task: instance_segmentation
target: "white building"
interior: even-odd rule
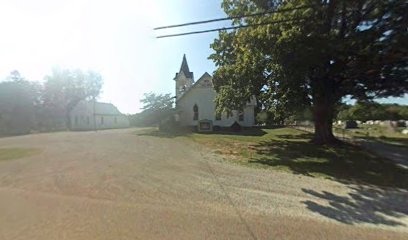
[[[70,114],[71,130],[86,130],[107,129],[126,128],[130,126],[129,122],[128,117],[121,113],[113,104],[109,103],[105,103],[90,101],[81,101],[74,107]]]
[[[204,121],[210,122],[212,126],[229,127],[235,122],[239,123],[242,127],[252,127],[255,123],[255,116],[254,111],[256,104],[256,100],[254,99],[247,103],[243,110],[244,111],[233,111],[233,115],[228,117],[224,112],[222,115],[216,114],[216,108],[215,99],[217,95],[212,83],[212,76],[205,72],[195,83],[193,72],[190,72],[185,55],[184,54],[180,71],[175,75],[176,108],[178,115],[178,120],[182,126],[198,126],[198,123]]]

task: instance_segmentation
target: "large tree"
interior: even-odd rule
[[[136,114],[133,118],[139,122],[135,124],[147,126],[153,125],[160,124],[162,120],[163,120],[174,114],[173,110],[173,106],[174,98],[169,94],[145,93],[143,97],[140,101],[143,105],[141,113]]]
[[[39,105],[40,93],[40,88],[38,83],[28,81],[22,77],[18,71],[13,71],[5,81],[0,82],[0,135],[5,134],[25,134],[30,132],[35,127],[37,110]]]
[[[365,100],[379,97],[400,96],[408,92],[408,30],[408,3],[404,0],[273,0],[224,0],[222,6],[225,12],[230,16],[237,16],[279,10],[274,14],[262,14],[255,16],[235,19],[232,25],[258,25],[254,27],[241,28],[230,31],[221,31],[211,46],[215,51],[210,57],[218,67],[214,74],[214,85],[219,94],[217,98],[218,111],[226,111],[239,108],[254,95],[267,99],[270,107],[283,111],[296,111],[303,106],[312,105],[315,131],[313,142],[321,144],[337,143],[332,131],[332,122],[335,115],[335,108],[344,96]],[[295,8],[293,11],[280,11]]]
[[[100,74],[93,71],[84,71],[77,69],[75,70],[55,68],[50,75],[46,76],[42,96],[44,116],[50,119],[57,119],[59,118],[63,120],[68,128],[70,127],[70,119],[69,115],[71,111],[79,101],[89,99],[94,99],[100,94],[103,82]]]

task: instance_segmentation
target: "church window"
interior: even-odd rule
[[[244,112],[243,111],[239,111],[239,116],[238,114],[239,118],[239,121],[244,121]]]
[[[117,124],[117,117],[114,117],[114,123]]]
[[[90,119],[88,115],[86,118],[86,122],[89,126],[90,122]]]
[[[75,125],[78,125],[78,116],[75,116],[74,123],[75,121]]]
[[[215,119],[216,120],[221,120],[222,118],[221,113],[216,112]]]
[[[198,120],[199,118],[199,110],[197,105],[196,103],[193,107],[193,113],[194,111],[193,120]]]
[[[102,120],[100,122],[102,126],[104,123],[104,117],[102,115],[100,120]]]

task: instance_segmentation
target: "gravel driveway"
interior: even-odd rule
[[[210,150],[185,140],[144,136],[139,136],[130,129],[93,132],[70,132],[32,135],[0,139],[0,148],[11,147],[26,147],[42,149],[40,154],[25,158],[0,162],[0,239],[222,239],[408,239],[408,190],[385,190],[367,186],[347,185],[327,180],[266,170],[253,169],[222,162],[218,156],[212,154]]]

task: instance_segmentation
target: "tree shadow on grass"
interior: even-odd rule
[[[347,224],[367,223],[388,225],[393,226],[407,226],[402,222],[397,220],[399,218],[408,217],[408,203],[407,205],[408,193],[406,190],[399,190],[387,191],[383,189],[367,186],[357,185],[350,187],[351,191],[346,195],[337,195],[337,194],[325,191],[320,192],[310,189],[302,189],[302,191],[313,197],[328,203],[323,205],[323,204],[309,200],[303,202],[309,210],[334,220]]]
[[[179,129],[172,131],[161,131],[157,129],[150,129],[141,132],[137,132],[136,135],[141,136],[148,136],[164,138],[174,138],[183,136],[187,136],[192,134],[192,132],[191,130],[183,129]]]
[[[228,128],[224,128],[226,129],[220,129],[219,131],[215,131],[206,133],[202,133],[205,134],[224,135],[245,136],[262,136],[266,134],[267,134],[267,132],[260,128],[245,128],[240,131],[232,131]]]
[[[256,152],[255,156],[248,162],[276,167],[287,167],[292,173],[310,176],[320,175],[346,183],[360,183],[369,184],[386,187],[395,187],[408,189],[408,170],[398,167],[392,161],[381,158],[366,151],[357,146],[349,144],[345,144],[337,146],[317,146],[304,140],[304,141],[289,139],[285,135],[286,139],[278,140],[270,140],[261,142],[253,147]],[[309,134],[305,134],[304,137]]]
[[[303,139],[301,140],[307,139],[311,137],[311,134],[309,133],[303,133],[299,134],[277,134],[276,136],[279,138],[287,140],[294,139]]]
[[[193,133],[209,135],[223,135],[244,136],[262,136],[266,134],[267,134],[267,132],[259,128],[246,128],[241,131],[237,132],[232,131],[228,129],[222,129],[217,131],[209,132],[202,132],[193,131],[192,129],[188,128],[178,128],[180,129],[176,129],[168,131],[161,131],[157,129],[151,129],[144,131],[135,133],[139,136],[150,136],[166,138],[173,138],[183,136],[187,136],[193,134]]]

